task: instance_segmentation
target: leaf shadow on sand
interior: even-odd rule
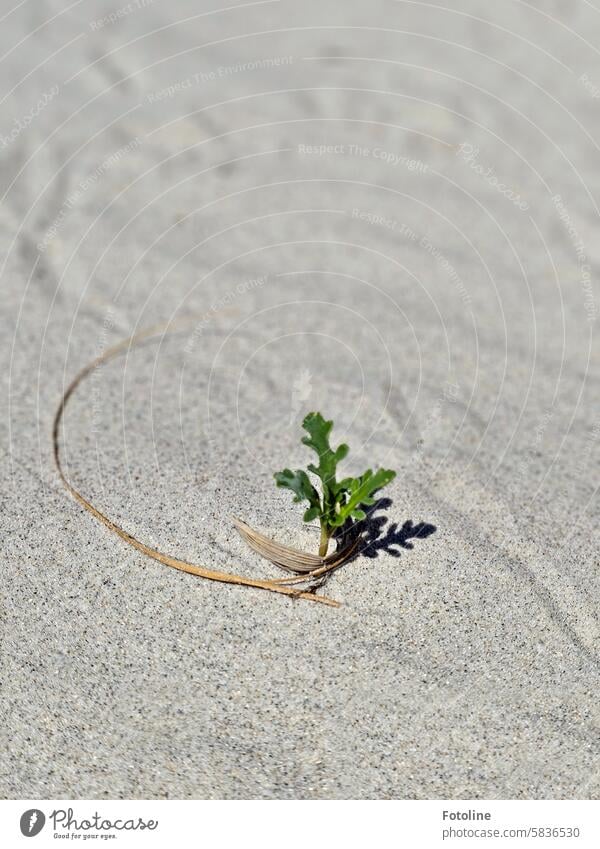
[[[360,525],[360,540],[356,552],[351,556],[350,561],[358,557],[377,558],[382,551],[396,558],[401,557],[401,549],[410,550],[414,548],[413,539],[424,539],[436,532],[437,528],[434,524],[421,521],[416,524],[411,520],[406,520],[400,528],[398,522],[390,522],[388,515],[375,515],[383,511],[387,511],[394,504],[391,498],[381,498],[371,509],[368,516]]]

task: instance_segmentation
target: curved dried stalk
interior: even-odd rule
[[[295,548],[283,545],[263,535],[241,520],[234,517],[233,522],[240,535],[249,546],[261,556],[283,569],[296,573],[297,577],[277,579],[273,582],[280,584],[290,584],[308,581],[322,576],[344,564],[354,552],[359,542],[359,536],[355,534],[348,544],[344,545],[328,556],[322,557],[301,551]]]
[[[282,585],[276,580],[271,581],[250,579],[240,575],[212,570],[204,566],[190,563],[152,548],[125,531],[115,522],[99,510],[70,483],[62,466],[60,440],[61,425],[64,413],[69,400],[79,385],[97,368],[124,353],[143,341],[147,341],[154,337],[164,337],[166,325],[141,332],[109,349],[78,372],[64,392],[54,418],[52,435],[54,458],[60,479],[67,490],[82,507],[129,545],[151,558],[173,568],[211,580],[219,582],[246,586],[286,595],[293,598],[300,598],[336,607],[340,606],[339,602],[324,596]]]

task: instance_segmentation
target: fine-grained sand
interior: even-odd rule
[[[104,2],[18,6],[1,25],[0,202],[0,273],[2,640],[0,795],[10,798],[591,798],[600,792],[598,501],[599,443],[597,305],[600,90],[600,17],[589,4],[452,4],[452,10],[418,3],[285,0],[224,11],[190,0],[124,6],[111,20]],[[124,337],[154,323],[180,321],[170,333],[94,373],[71,400],[63,428],[65,462],[73,483],[130,533],[165,552],[217,569],[266,578],[279,573],[243,546],[230,521],[234,514],[285,543],[317,551],[318,533],[301,524],[302,509],[273,484],[273,471],[306,465],[299,422],[313,408],[336,420],[335,439],[351,444],[348,473],[379,464],[398,470],[374,546],[332,576],[322,591],[343,603],[339,609],[195,579],[140,556],[81,509],[62,489],[52,461],[51,422],[63,388],[78,369]]]

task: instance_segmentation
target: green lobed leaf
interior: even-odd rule
[[[375,503],[374,493],[392,481],[397,473],[391,470],[380,469],[374,473],[370,469],[357,479],[345,479],[341,484],[347,492],[347,501],[340,504],[331,523],[335,527],[341,527],[349,517],[359,521],[367,517],[365,513],[360,507],[371,506]]]
[[[308,435],[302,438],[303,443],[315,451],[318,457],[318,464],[309,464],[307,469],[321,479],[322,498],[305,471],[285,469],[274,476],[278,486],[288,488],[294,493],[296,502],[308,501],[309,505],[304,514],[304,521],[308,522],[318,518],[323,532],[329,537],[335,528],[341,527],[350,519],[361,522],[367,515],[363,508],[375,505],[374,493],[388,484],[397,475],[393,470],[380,469],[373,473],[370,469],[358,478],[349,477],[337,482],[336,475],[338,463],[346,457],[349,450],[347,445],[341,444],[335,450],[329,442],[334,421],[326,420],[319,412],[311,412],[305,418],[302,424]]]
[[[313,449],[319,457],[319,465],[310,464],[308,468],[318,476],[323,482],[328,484],[335,481],[337,463],[347,456],[349,449],[347,445],[342,444],[334,451],[331,446],[329,438],[333,425],[333,421],[327,421],[319,412],[308,414],[303,421],[303,428],[308,432],[309,436],[303,437],[302,442]]]
[[[295,495],[294,502],[300,502],[304,500],[309,501],[310,507],[304,514],[304,521],[310,521],[321,514],[321,504],[318,492],[312,484],[306,472],[302,470],[293,471],[289,469],[286,469],[274,475],[276,483],[278,487],[290,489]]]
[[[313,506],[306,510],[304,514],[303,519],[305,522],[309,522],[315,519],[320,517],[321,513],[320,505],[318,506]]]

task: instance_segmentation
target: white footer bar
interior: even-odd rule
[[[548,847],[591,849],[600,847],[600,803],[593,801],[208,801],[89,800],[13,800],[0,802],[0,847],[82,846],[149,847],[234,847],[269,849],[333,849],[339,846],[385,849],[451,847]]]

